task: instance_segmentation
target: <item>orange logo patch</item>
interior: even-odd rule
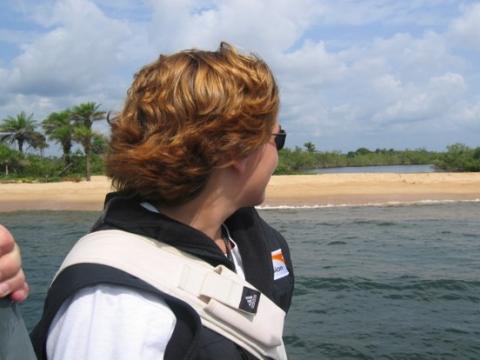
[[[279,249],[272,252],[272,262],[274,273],[274,280],[277,280],[289,275],[289,274],[288,270],[286,266],[286,262],[281,249]]]

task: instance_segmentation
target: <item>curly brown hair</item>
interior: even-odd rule
[[[136,74],[127,95],[124,108],[111,123],[111,135],[110,150],[106,158],[107,175],[112,178],[112,183],[118,190],[136,193],[147,199],[166,205],[180,204],[197,195],[204,187],[214,169],[228,166],[233,160],[245,157],[270,139],[279,107],[278,89],[273,75],[267,64],[255,55],[241,55],[232,45],[222,42],[217,51],[186,50],[168,56],[162,55],[155,62],[144,67]]]

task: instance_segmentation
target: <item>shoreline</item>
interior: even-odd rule
[[[273,176],[266,190],[266,201],[258,208],[299,207],[356,206],[360,205],[401,204],[450,201],[480,201],[480,173],[432,173],[410,174],[374,173],[357,173],[353,174],[284,175]],[[112,190],[108,179],[103,176],[93,176],[91,182],[21,183],[0,183],[0,212],[35,210],[70,210],[101,211],[105,194]]]

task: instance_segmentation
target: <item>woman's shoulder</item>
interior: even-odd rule
[[[101,284],[81,289],[64,302],[53,320],[48,332],[47,347],[48,358],[56,359],[76,357],[81,358],[87,358],[89,353],[104,354],[104,358],[135,358],[136,354],[143,353],[148,358],[163,355],[174,330],[176,321],[175,315],[164,300],[151,294],[121,286],[106,284]],[[66,341],[73,337],[78,340],[74,342]]]

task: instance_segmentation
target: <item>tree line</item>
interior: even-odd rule
[[[345,153],[338,151],[317,151],[315,145],[310,142],[306,142],[302,148],[298,146],[293,149],[286,148],[280,151],[279,164],[275,174],[291,174],[306,173],[313,169],[341,167],[383,166],[394,165],[433,165],[437,170],[457,172],[463,171],[468,172],[476,172],[480,171],[480,147],[472,148],[460,143],[447,146],[447,151],[442,152],[429,151],[423,148],[412,150],[408,150],[380,149],[370,150],[364,147]]]
[[[87,102],[51,114],[39,123],[33,119],[33,114],[27,115],[24,111],[14,116],[9,116],[0,123],[0,165],[3,170],[4,177],[34,177],[45,178],[45,180],[54,179],[67,175],[83,173],[88,182],[92,173],[92,162],[96,164],[95,168],[97,172],[102,159],[93,157],[105,151],[107,140],[102,134],[95,132],[92,128],[94,122],[106,119],[106,112],[100,109],[101,105],[93,102]],[[43,150],[49,146],[47,139],[60,145],[62,149],[62,157],[43,157]],[[26,148],[32,148],[40,151],[40,156],[25,152]],[[76,143],[81,146],[83,153],[78,151],[72,154],[72,149]],[[17,151],[3,144],[9,144],[15,146]]]
[[[63,179],[79,180],[84,177],[89,181],[92,174],[103,174],[103,155],[107,150],[108,139],[103,135],[94,131],[92,127],[94,122],[106,119],[107,113],[101,109],[101,105],[93,102],[87,102],[50,114],[40,122],[35,121],[32,114],[21,112],[15,116],[9,116],[0,122],[0,179],[17,179],[51,181]],[[463,144],[455,144],[448,146],[446,152],[436,152],[423,149],[408,150],[380,149],[371,150],[364,147],[345,153],[338,151],[318,151],[312,142],[306,142],[303,147],[285,148],[279,152],[279,164],[275,174],[293,174],[306,173],[313,169],[353,166],[408,165],[430,164],[442,171],[480,171],[480,147],[471,148]],[[57,143],[62,149],[61,157],[53,156],[43,157],[44,149],[49,146],[49,142]],[[30,149],[37,150],[40,154],[25,151]],[[75,144],[78,144],[77,150],[73,151]]]

